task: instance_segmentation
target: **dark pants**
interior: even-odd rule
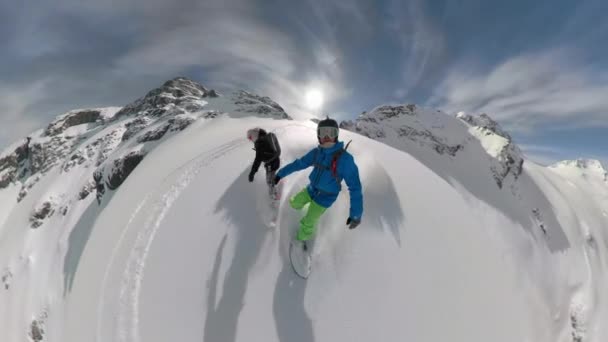
[[[269,187],[269,192],[272,196],[274,193],[274,185],[273,183],[276,172],[279,169],[280,165],[280,160],[281,159],[277,158],[272,161],[264,164],[264,167],[266,171],[266,182]]]

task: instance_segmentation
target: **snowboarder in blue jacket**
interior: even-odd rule
[[[313,169],[309,176],[310,184],[290,199],[290,204],[293,208],[298,210],[309,204],[306,215],[300,222],[300,227],[296,239],[303,242],[311,240],[315,233],[315,227],[320,217],[335,201],[340,193],[343,178],[348,186],[350,197],[350,213],[346,223],[350,229],[354,229],[360,224],[363,210],[362,188],[359,176],[358,168],[352,155],[347,152],[343,142],[338,141],[339,129],[337,122],[332,119],[328,118],[318,122],[317,135],[319,145],[300,158],[285,166],[278,171],[274,179],[275,185],[283,178],[294,172],[313,166]]]

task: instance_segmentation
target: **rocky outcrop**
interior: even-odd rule
[[[142,143],[151,141],[155,141],[160,139],[168,132],[176,132],[181,131],[187,127],[196,120],[193,117],[180,115],[170,119],[165,123],[161,124],[158,128],[150,130],[144,133],[137,138],[137,142]]]
[[[292,119],[284,110],[281,106],[268,97],[256,95],[242,90],[237,92],[233,96],[233,101],[238,107],[235,112],[244,112],[263,117],[283,119]]]
[[[81,110],[71,111],[59,117],[48,126],[44,133],[45,136],[53,136],[61,133],[70,127],[79,125],[87,123],[96,123],[100,118],[101,112],[98,110],[94,110],[87,109]]]
[[[387,105],[378,107],[369,112],[364,112],[354,121],[344,121],[339,124],[341,128],[355,132],[373,139],[385,142],[392,145],[388,140],[393,140],[394,143],[407,141],[412,142],[421,147],[429,147],[437,153],[443,155],[455,156],[458,152],[464,148],[463,142],[447,139],[445,135],[433,123],[433,116],[437,114],[421,111],[413,104],[406,105]]]
[[[203,99],[217,97],[218,95],[215,91],[207,89],[198,83],[183,77],[179,77],[168,81],[158,88],[151,91],[143,97],[126,106],[117,113],[114,118],[115,120],[125,116],[134,115],[141,116],[160,117],[169,114],[180,114],[202,110],[206,103]]]
[[[144,154],[140,151],[135,151],[130,153],[129,153],[123,157],[113,161],[109,174],[106,175],[106,179],[105,183],[109,189],[114,190],[118,188],[135,168],[144,158]]]
[[[112,190],[116,190],[125,180],[143,159],[145,155],[144,151],[139,150],[137,151],[133,151],[112,161],[112,162],[101,166],[94,172],[93,177],[95,182],[96,196],[99,203],[101,199],[106,191],[106,189]]]
[[[593,159],[586,159],[581,158],[573,160],[567,160],[561,161],[549,166],[550,168],[554,169],[558,169],[563,168],[577,170],[587,175],[592,175],[601,179],[606,182],[608,182],[608,171],[599,160]]]
[[[52,201],[47,200],[42,203],[35,209],[30,218],[31,227],[35,229],[41,226],[46,218],[52,216],[54,212],[54,205]]]
[[[10,269],[5,269],[2,274],[1,278],[0,278],[2,282],[5,289],[5,290],[9,290],[11,282],[13,275]]]
[[[475,153],[483,153],[484,149],[489,158],[489,167],[492,177],[499,188],[503,188],[506,178],[511,177],[516,181],[523,171],[523,155],[508,133],[502,129],[498,123],[485,114],[477,116],[461,114],[455,118],[439,111],[421,108],[413,104],[404,105],[386,105],[378,107],[369,112],[363,112],[355,121],[344,121],[340,123],[340,127],[382,142],[399,149],[416,154],[424,159],[429,157],[425,154],[414,152],[420,149],[430,149],[440,156],[455,158],[467,148]]]
[[[495,121],[487,114],[483,113],[478,116],[474,116],[469,114],[459,113],[456,117],[472,126],[483,128],[490,132],[503,137],[509,140],[512,140],[511,136],[507,132],[503,130],[499,124]]]
[[[136,118],[133,120],[126,123],[125,126],[126,129],[122,136],[121,141],[126,141],[137,134],[144,129],[149,126],[153,119],[146,116],[142,116]]]
[[[85,184],[81,189],[78,194],[78,200],[83,200],[87,198],[89,194],[95,190],[96,189],[96,185],[94,181],[92,179],[91,181]]]
[[[46,309],[38,318],[32,321],[29,328],[28,335],[31,340],[35,342],[40,342],[44,340],[45,332],[45,325],[48,318],[48,314]]]
[[[20,145],[10,153],[1,158],[0,159],[0,189],[5,188],[10,184],[25,176],[28,171],[28,162],[30,155],[30,138],[26,138],[23,144]]]
[[[499,188],[502,188],[505,180],[508,176],[512,176],[516,181],[523,171],[524,158],[522,153],[509,134],[500,127],[500,125],[485,113],[478,116],[474,116],[466,114],[458,114],[457,117],[471,127],[476,128],[472,132],[480,141],[489,155],[496,160],[491,166],[492,175]]]
[[[495,159],[499,162],[491,167],[493,174],[493,176],[499,188],[502,188],[505,179],[510,175],[512,175],[513,179],[517,180],[523,171],[524,159],[521,152],[518,147],[511,142],[504,147]]]
[[[244,91],[233,93],[229,99],[215,100],[220,94],[184,77],[178,77],[149,92],[143,97],[120,109],[115,107],[73,110],[58,117],[43,130],[37,132],[13,149],[0,155],[0,190],[16,183],[20,188],[16,201],[22,201],[43,176],[59,164],[60,172],[67,174],[76,168],[89,168],[102,171],[103,180],[94,182],[97,195],[101,196],[106,189],[116,189],[128,176],[147,152],[170,134],[182,131],[198,119],[213,119],[223,115],[231,115],[236,117],[249,116],[290,119],[281,106],[267,97],[260,96]],[[77,196],[80,200],[87,198],[93,186],[84,186]],[[138,143],[138,152],[132,152]],[[37,225],[38,221],[34,220],[32,224]],[[81,126],[76,129],[69,129],[76,126]]]

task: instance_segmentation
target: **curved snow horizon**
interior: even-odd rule
[[[361,226],[350,231],[345,224],[350,203],[345,185],[337,202],[322,216],[313,248],[312,273],[306,281],[296,275],[289,264],[288,247],[302,214],[288,206],[288,198],[307,184],[308,169],[282,179],[283,190],[278,210],[270,207],[262,169],[251,184],[246,180],[254,154],[244,132],[256,125],[276,133],[281,144],[283,166],[316,146],[315,122],[290,120],[279,106],[269,100],[246,93],[240,103],[253,104],[254,117],[227,98],[205,97],[206,89],[193,88],[188,104],[194,111],[181,113],[170,103],[160,115],[143,100],[132,104],[134,113],[115,118],[119,108],[107,113],[103,125],[86,121],[67,127],[60,120],[52,127],[63,135],[33,136],[33,141],[61,142],[56,149],[70,149],[57,164],[42,167],[17,153],[29,176],[0,188],[0,286],[0,336],[2,340],[147,342],[180,340],[215,341],[544,341],[602,341],[607,334],[606,257],[608,242],[608,195],[605,170],[594,163],[561,163],[548,168],[524,160],[508,135],[487,118],[457,117],[409,106],[380,106],[356,122],[344,122],[339,140],[352,141],[349,148],[358,165],[363,188],[364,212]]]

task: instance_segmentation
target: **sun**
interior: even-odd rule
[[[319,89],[315,88],[310,88],[306,93],[306,105],[308,108],[312,110],[316,110],[320,108],[323,104],[323,94]]]

